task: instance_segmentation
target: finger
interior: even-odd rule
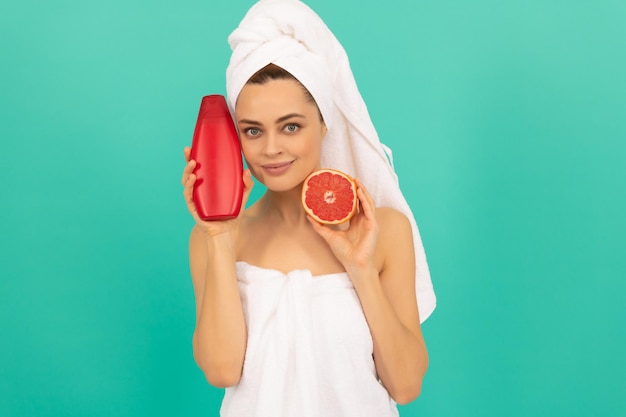
[[[329,243],[333,235],[333,231],[329,228],[319,223],[309,215],[307,215],[307,219],[311,224],[314,230],[328,243]]]
[[[190,147],[186,146],[184,149],[184,156],[186,161],[189,162],[190,158],[190,155],[191,151]]]
[[[242,203],[239,215],[240,217],[244,211],[249,197],[252,189],[254,185],[254,181],[252,180],[250,170],[246,169],[243,173],[244,193],[243,191]]]
[[[250,193],[250,192],[254,185],[254,182],[252,178],[251,173],[249,169],[245,169],[243,173],[244,191],[248,193]]]
[[[370,220],[374,220],[375,216],[375,203],[373,199],[367,190],[361,182],[357,178],[357,195],[361,204],[365,217]]]
[[[366,192],[362,189],[358,189],[357,194],[359,199],[362,212],[366,219],[374,219],[374,213],[373,202],[367,196]]]
[[[193,202],[193,191],[195,180],[195,174],[194,176],[193,174],[189,176],[185,182],[183,192],[184,197],[186,202],[188,203]]]
[[[183,175],[181,181],[181,182],[184,186],[190,174],[192,173],[196,166],[196,161],[194,160],[189,160],[183,171]]]
[[[185,187],[183,192],[184,196],[187,206],[188,210],[197,221],[198,219],[197,210],[195,204],[193,200],[193,192],[194,186],[196,179],[195,175],[191,174],[185,184]]]
[[[323,237],[325,233],[324,226],[319,223],[309,215],[307,215],[307,219],[310,223],[315,231]]]

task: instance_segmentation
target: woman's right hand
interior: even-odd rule
[[[196,166],[196,161],[190,159],[191,148],[185,146],[184,151],[185,159],[187,163],[184,169],[181,183],[184,187],[183,193],[187,206],[188,210],[200,228],[207,237],[214,237],[226,233],[230,233],[232,237],[236,239],[238,233],[239,223],[253,185],[253,181],[249,170],[244,170],[243,175],[244,189],[241,208],[237,218],[231,220],[217,221],[204,221],[199,216],[193,198],[193,191],[196,177],[193,173]]]

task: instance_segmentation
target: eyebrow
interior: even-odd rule
[[[278,124],[284,121],[294,117],[305,118],[305,116],[301,114],[297,113],[291,113],[277,119],[275,123]],[[259,126],[263,125],[260,122],[252,120],[246,119],[242,119],[237,122],[241,123]]]

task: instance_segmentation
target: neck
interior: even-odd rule
[[[276,221],[288,225],[294,225],[307,223],[306,214],[302,206],[301,199],[301,187],[297,187],[289,191],[283,192],[276,192],[268,190],[262,199],[263,210],[266,214],[271,222]]]

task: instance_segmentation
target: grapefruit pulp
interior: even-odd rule
[[[338,224],[346,222],[356,213],[358,204],[357,191],[357,187],[355,181],[348,175],[342,172],[331,169],[322,169],[312,172],[304,181],[302,191],[302,203],[305,210],[313,219],[322,224]]]

